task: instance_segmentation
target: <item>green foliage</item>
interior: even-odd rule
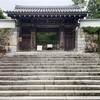
[[[41,33],[37,33],[37,43],[40,44],[57,44],[58,42],[58,37],[57,33],[47,33],[39,32]]]
[[[90,34],[98,34],[100,30],[100,27],[92,27],[88,26],[90,27],[83,27],[84,32],[86,32]]]
[[[2,10],[0,8],[0,19],[5,19],[6,18],[3,14]]]
[[[76,5],[81,4],[85,2],[85,0],[72,0],[72,2]]]
[[[100,18],[100,0],[89,0],[88,7],[89,15],[88,13],[88,18],[97,18],[95,19]]]
[[[73,0],[71,1],[75,4],[73,5],[80,5],[81,9],[82,7],[83,9],[86,4],[86,0]]]

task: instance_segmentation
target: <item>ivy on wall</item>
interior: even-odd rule
[[[92,27],[88,26],[90,27],[83,27],[83,31],[88,33],[89,34],[93,35],[96,34],[98,35],[98,52],[100,52],[100,27]]]
[[[83,27],[84,32],[87,32],[89,34],[99,34],[100,30],[100,27],[92,27],[88,26],[90,27]]]

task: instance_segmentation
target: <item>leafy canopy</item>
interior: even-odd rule
[[[75,4],[73,5],[78,5],[82,8],[84,8],[86,4],[86,0],[73,0],[71,1]]]
[[[72,2],[76,5],[81,4],[85,2],[85,0],[72,0]]]
[[[88,7],[89,15],[88,13],[88,18],[93,18],[97,19],[100,18],[100,0],[89,0]]]
[[[0,19],[5,19],[6,18],[3,14],[3,12],[0,8]]]
[[[52,33],[48,32],[50,33],[45,32],[47,33],[43,32],[39,32],[38,34],[37,32],[37,43],[40,44],[57,44],[59,40],[58,34],[56,33],[50,32]]]

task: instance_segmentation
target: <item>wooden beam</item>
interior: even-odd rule
[[[80,24],[57,24],[59,25],[55,24],[36,24],[34,25],[35,27],[48,28],[53,28],[60,27],[62,25],[65,27],[69,27],[78,26]],[[34,26],[32,25],[34,24],[25,23],[27,24],[22,24],[22,26]]]

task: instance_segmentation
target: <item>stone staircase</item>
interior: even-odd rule
[[[56,52],[36,52],[32,53],[19,53],[12,57],[4,57],[0,59],[0,100],[100,100],[100,56],[97,54],[92,54],[84,53],[82,54],[76,53]]]

